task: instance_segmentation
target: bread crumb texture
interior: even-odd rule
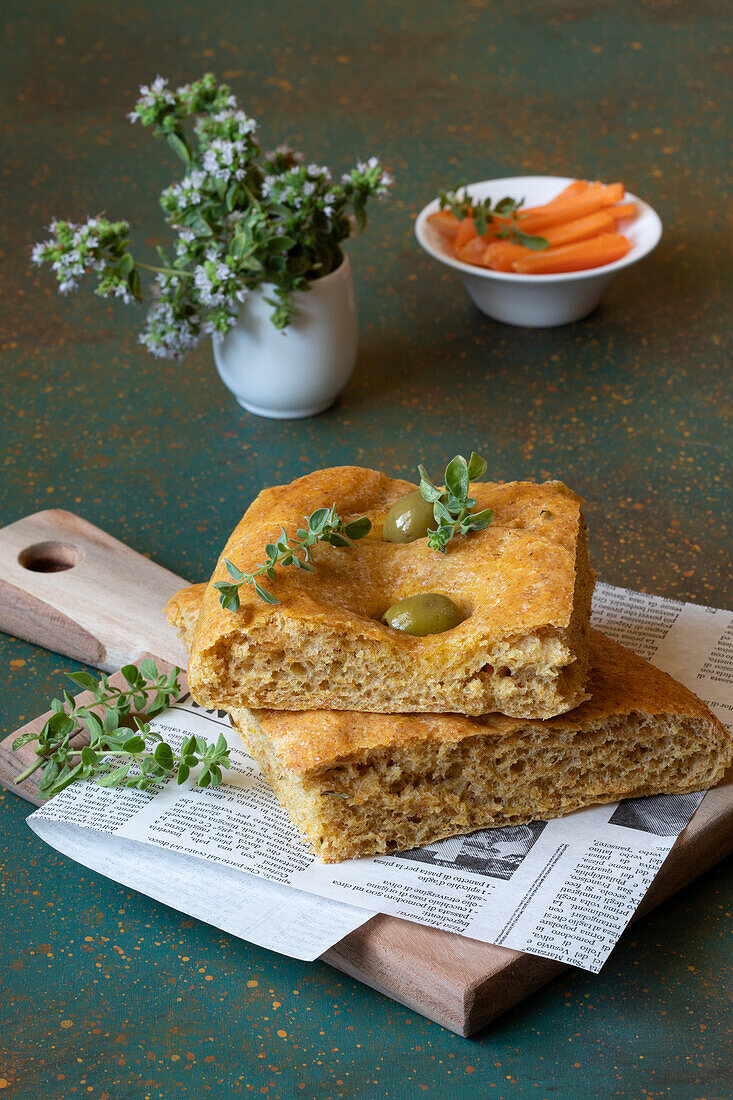
[[[232,722],[307,845],[324,862],[399,851],[480,829],[554,818],[589,805],[648,795],[704,790],[718,783],[733,760],[733,743],[727,730],[692,692],[642,658],[597,631],[590,630],[589,699],[570,713],[544,721],[512,718],[497,713],[471,718],[451,714],[391,715],[329,711],[232,710]],[[169,603],[169,614],[187,646],[191,645],[205,586],[201,585],[179,592]]]

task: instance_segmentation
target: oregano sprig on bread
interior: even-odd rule
[[[14,752],[36,739],[36,761],[15,778],[18,784],[43,767],[38,793],[48,799],[80,779],[94,779],[99,786],[145,789],[177,771],[177,783],[184,783],[193,767],[203,764],[197,782],[200,787],[217,786],[222,782],[222,767],[229,767],[228,746],[221,734],[215,744],[193,735],[185,740],[178,754],[150,725],[133,715],[134,729],[126,723],[133,709],[149,719],[165,710],[180,693],[179,668],[169,674],[159,673],[154,659],[146,658],[139,665],[126,665],[120,670],[128,685],[127,690],[113,686],[105,674],[99,679],[87,672],[70,673],[69,677],[79,687],[94,693],[89,703],[78,703],[68,691],[51,703],[52,713],[40,731],[23,733],[12,743]],[[90,743],[83,747],[73,747],[72,740],[85,729]]]
[[[470,482],[479,479],[487,469],[487,462],[473,451],[468,461],[461,455],[456,455],[447,466],[445,472],[445,490],[435,486],[423,465],[418,466],[420,477],[420,491],[424,499],[433,505],[434,516],[437,527],[428,531],[428,546],[445,554],[448,543],[457,534],[465,535],[488,527],[494,517],[490,508],[479,512],[471,512],[477,502],[468,496]]]
[[[336,512],[334,503],[330,508],[318,508],[307,518],[307,528],[297,529],[295,540],[290,540],[283,527],[276,542],[265,546],[266,563],[259,566],[250,574],[245,573],[225,557],[225,567],[234,583],[216,582],[214,586],[218,591],[221,607],[234,613],[240,608],[239,591],[243,584],[251,584],[259,598],[270,604],[280,604],[279,600],[259,583],[258,577],[266,577],[272,581],[276,578],[275,566],[279,565],[288,566],[293,565],[304,571],[313,571],[311,548],[318,542],[326,542],[335,547],[349,548],[356,541],[364,537],[371,529],[371,521],[365,516],[344,524]]]

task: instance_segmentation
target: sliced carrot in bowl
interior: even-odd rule
[[[516,260],[513,264],[513,271],[522,274],[550,274],[586,270],[615,262],[627,254],[631,246],[626,237],[613,233],[606,233],[590,239],[533,253],[529,256]]]
[[[472,239],[478,235],[474,222],[473,217],[469,216],[461,221],[455,239],[455,247],[457,252]]]
[[[427,219],[430,225],[440,233],[449,238],[455,238],[462,222],[453,214],[447,210],[441,210],[430,215]]]
[[[456,248],[456,258],[467,263],[482,266],[486,266],[485,261],[485,254],[487,250],[487,244],[485,239],[476,235],[460,248]]]
[[[544,231],[542,235],[551,247],[567,244],[586,239],[605,233],[615,233],[616,222],[609,212],[601,210],[582,217],[553,226]]]
[[[635,203],[620,203],[609,208],[607,212],[617,222],[621,220],[628,219],[636,217],[638,211]]]
[[[579,218],[619,202],[624,198],[624,188],[622,183],[607,185],[592,184],[581,194],[564,202],[520,211],[517,225],[523,232],[531,234],[541,234],[544,230],[556,225]]]
[[[514,262],[532,254],[531,250],[508,240],[500,240],[489,244],[485,249],[483,263],[491,269],[497,271],[512,272]]]

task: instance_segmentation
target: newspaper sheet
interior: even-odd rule
[[[225,732],[232,748],[232,767],[222,787],[204,790],[170,783],[156,793],[110,790],[84,783],[70,787],[29,818],[30,825],[53,846],[105,874],[257,943],[302,958],[314,956],[377,911],[579,966],[598,973],[703,795],[662,796],[593,807],[559,819],[473,833],[395,855],[322,865],[309,854],[254,763],[229,728],[224,712],[205,712],[188,697],[155,719],[154,725],[174,746],[190,733]],[[683,682],[704,698],[724,722],[733,720],[733,613],[599,585],[594,600],[593,623]]]

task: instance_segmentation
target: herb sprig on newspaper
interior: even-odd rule
[[[478,501],[468,496],[469,483],[481,477],[487,469],[487,462],[473,451],[468,461],[461,455],[456,455],[447,466],[445,472],[445,490],[435,486],[423,465],[418,466],[420,477],[420,491],[424,499],[432,504],[436,528],[428,530],[428,544],[430,548],[446,554],[448,542],[456,535],[464,535],[487,528],[493,519],[493,512],[489,509],[478,512],[471,512]]]
[[[226,570],[234,583],[218,582],[213,586],[218,590],[221,607],[236,613],[240,606],[239,591],[243,584],[252,585],[259,598],[269,604],[280,604],[279,600],[259,583],[259,578],[266,577],[271,581],[276,579],[275,565],[294,566],[301,570],[313,572],[311,549],[317,542],[326,542],[336,547],[348,548],[371,531],[371,521],[365,516],[344,524],[336,512],[335,504],[330,508],[318,508],[307,519],[307,529],[303,528],[297,530],[295,539],[290,540],[283,527],[276,542],[265,546],[266,563],[258,566],[252,574],[246,574],[229,560],[225,559]]]
[[[20,735],[13,743],[14,752],[36,739],[36,761],[15,778],[18,784],[43,767],[38,791],[48,799],[79,779],[94,779],[99,786],[145,789],[177,771],[177,783],[182,784],[189,776],[192,768],[203,765],[196,781],[200,787],[217,786],[222,782],[222,769],[230,765],[226,740],[221,734],[215,744],[193,735],[186,739],[178,753],[154,730],[134,713],[132,727],[125,722],[134,710],[150,719],[164,710],[180,695],[179,668],[169,674],[159,673],[154,660],[146,657],[139,666],[126,665],[120,670],[128,685],[127,689],[116,688],[104,674],[99,681],[90,673],[79,671],[68,676],[78,686],[93,693],[93,700],[80,705],[68,691],[51,703],[52,714],[39,733],[31,732]],[[83,730],[89,735],[89,744],[81,748],[72,746],[72,742]]]

